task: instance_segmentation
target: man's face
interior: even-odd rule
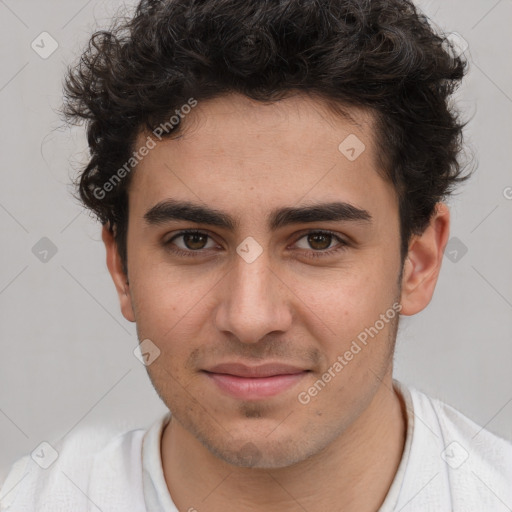
[[[316,454],[352,425],[372,401],[383,377],[389,378],[398,318],[400,255],[398,205],[394,189],[377,174],[371,117],[358,110],[349,110],[360,126],[330,114],[323,103],[300,95],[268,106],[234,94],[199,104],[185,119],[181,138],[159,142],[137,167],[129,191],[129,222],[127,240],[129,290],[132,312],[122,309],[126,317],[136,321],[140,340],[150,339],[161,351],[160,356],[147,368],[155,388],[180,425],[197,437],[212,453],[233,464],[281,468]],[[171,200],[213,210],[232,220],[233,226],[172,218]],[[355,213],[353,220],[342,214],[332,221],[318,210],[305,215],[274,214],[279,209],[294,209],[330,203],[347,203]],[[203,234],[178,236],[185,229],[197,229]],[[354,160],[363,142],[365,150]],[[148,135],[139,137],[142,146]],[[341,150],[337,147],[350,135]]]

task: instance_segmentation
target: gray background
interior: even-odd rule
[[[83,130],[63,130],[55,110],[61,102],[61,81],[65,70],[96,26],[104,27],[121,4],[110,0],[26,1],[0,0],[1,69],[0,73],[1,151],[0,225],[3,234],[0,267],[0,332],[1,338],[0,381],[0,482],[14,459],[33,450],[42,440],[56,441],[78,426],[103,424],[119,430],[147,426],[166,410],[150,384],[145,368],[132,354],[137,344],[134,326],[125,321],[120,313],[114,287],[107,272],[99,227],[71,196],[70,178],[87,156]],[[512,440],[512,229],[512,178],[510,152],[512,140],[512,95],[511,40],[512,0],[431,0],[418,3],[444,32],[458,32],[469,44],[470,73],[456,97],[465,117],[473,118],[466,131],[467,142],[476,154],[478,169],[473,178],[450,203],[452,214],[451,236],[461,240],[449,248],[457,251],[457,262],[445,257],[435,296],[428,308],[417,316],[402,318],[396,361],[396,377],[450,404],[491,431]],[[43,60],[30,46],[46,30],[60,46],[49,58]],[[58,250],[43,263],[32,250],[43,236],[51,240]],[[468,249],[462,256],[461,243]]]

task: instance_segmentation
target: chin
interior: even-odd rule
[[[200,442],[216,457],[231,465],[241,468],[264,469],[277,469],[290,467],[306,460],[322,451],[329,443],[328,439],[319,440],[315,443],[311,438],[302,438],[303,431],[297,432],[295,437],[292,432],[282,432],[280,437],[274,432],[270,434],[250,435],[247,430],[242,435],[221,439],[199,438]],[[275,439],[269,439],[272,435]]]

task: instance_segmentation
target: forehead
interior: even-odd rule
[[[367,149],[371,150],[374,143],[374,116],[369,110],[355,107],[348,107],[332,101],[328,102],[317,96],[297,93],[292,96],[273,102],[256,101],[239,94],[231,94],[200,102],[188,115],[182,115],[183,122],[176,142],[190,142],[190,146],[183,144],[184,151],[194,145],[193,155],[187,154],[188,158],[206,153],[215,154],[228,149],[230,154],[250,152],[255,156],[277,150],[277,144],[283,149],[293,150],[289,157],[317,156],[318,152],[328,148],[336,150],[341,137],[353,134],[364,140]]]
[[[336,113],[322,100],[298,94],[292,97],[272,103],[258,102],[241,95],[229,95],[199,103],[183,120],[177,137],[160,140],[136,167],[130,189],[130,210],[146,208],[170,197],[180,200],[192,200],[209,204],[223,205],[223,209],[242,215],[244,211],[249,215],[279,206],[290,206],[301,201],[341,201],[371,204],[386,199],[393,203],[394,189],[381,178],[376,165],[373,117],[369,112],[351,107],[341,107],[344,114]],[[140,134],[138,142],[142,144],[150,133]]]

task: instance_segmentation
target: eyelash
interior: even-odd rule
[[[330,256],[336,253],[346,250],[349,244],[344,240],[331,231],[325,230],[313,230],[302,234],[295,243],[305,237],[312,234],[319,234],[332,236],[339,244],[337,247],[326,250],[314,250],[308,251],[306,257],[314,259],[315,258]],[[182,236],[189,234],[205,235],[211,239],[211,236],[207,233],[203,231],[191,229],[192,230],[185,230],[181,231],[164,243],[167,249],[178,256],[187,256],[194,257],[202,252],[204,250],[186,250],[171,248],[171,243],[176,239]]]

